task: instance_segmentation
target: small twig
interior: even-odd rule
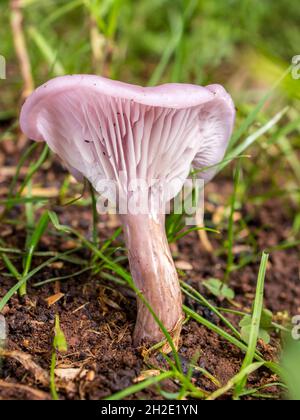
[[[26,99],[31,92],[33,91],[34,87],[34,81],[33,81],[31,65],[28,52],[24,33],[23,24],[23,13],[21,4],[21,0],[10,0],[11,18],[11,25],[13,33],[14,43],[17,57],[19,64],[22,77],[24,85],[22,93],[22,100]]]
[[[34,82],[32,74],[32,70],[29,56],[27,48],[23,25],[23,14],[21,2],[20,0],[10,0],[10,18],[13,37],[16,54],[20,69],[23,81],[23,88],[20,100],[21,100],[21,104],[29,96],[34,89]],[[27,137],[21,132],[19,132],[18,144],[18,148],[21,150],[26,145]]]
[[[13,359],[17,361],[23,366],[25,370],[29,372],[34,376],[35,380],[41,384],[46,387],[49,385],[49,377],[48,372],[47,372],[36,363],[35,363],[30,355],[26,353],[19,351],[9,351],[1,350],[0,352],[0,356],[4,358],[9,358]]]
[[[29,393],[30,394],[36,398],[34,399],[43,400],[49,400],[51,399],[49,394],[33,388],[25,385],[18,384],[12,383],[2,380],[0,380],[0,388],[13,389]]]

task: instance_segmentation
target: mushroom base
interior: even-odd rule
[[[182,298],[180,286],[176,269],[172,258],[165,231],[165,215],[124,215],[121,217],[124,226],[125,236],[131,272],[134,282],[152,308],[154,312],[171,335],[177,347],[183,321]],[[144,303],[138,298],[138,306],[137,319],[134,334],[134,344],[138,346],[142,344],[151,344],[156,343],[164,339],[165,337],[159,326]]]

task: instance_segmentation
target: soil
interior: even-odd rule
[[[150,366],[160,366],[164,363],[160,354],[153,354],[149,360],[144,359],[141,350],[133,347],[132,336],[136,312],[135,296],[125,287],[116,285],[88,272],[65,281],[51,283],[39,288],[32,287],[34,283],[58,276],[67,275],[79,269],[66,262],[62,264],[54,263],[35,276],[29,285],[27,298],[21,299],[15,294],[2,312],[8,325],[7,351],[20,351],[19,357],[4,357],[0,378],[0,399],[33,399],[50,398],[48,379],[38,374],[40,369],[48,373],[51,360],[55,315],[59,314],[61,327],[67,337],[68,353],[58,355],[57,367],[77,376],[70,379],[62,377],[58,385],[58,391],[61,399],[78,399],[99,400],[131,385]],[[244,356],[238,349],[204,327],[190,320],[183,328],[180,346],[180,355],[184,369],[188,369],[190,361],[195,361],[224,384],[239,371]],[[300,314],[299,247],[271,253],[266,281],[265,304],[277,317]],[[193,269],[186,272],[182,278],[197,289],[215,305],[230,306],[210,294],[201,282],[206,278],[223,278],[226,265],[226,253],[210,253],[204,250],[197,233],[192,233],[179,241],[177,248],[172,248],[176,260],[190,263]],[[248,227],[258,242],[257,253],[280,243],[286,239],[291,218],[289,209],[284,208],[279,200],[271,199],[259,207],[249,204],[240,211],[249,221]],[[259,262],[258,257],[248,265],[231,273],[230,284],[236,294],[236,301],[242,309],[251,307],[256,285]],[[61,222],[75,226],[90,237],[91,213],[86,207],[70,206],[65,207],[55,206]],[[12,247],[24,248],[25,230],[22,224],[16,227],[0,224],[1,237]],[[39,176],[43,179],[43,187],[59,186],[63,175],[62,168],[55,162],[50,170],[46,167]],[[61,251],[73,246],[61,237],[52,235],[43,237],[39,251]],[[275,360],[279,355],[280,337],[274,333],[268,346],[261,342],[260,349],[266,359]],[[261,370],[250,378],[251,387],[274,382],[274,377],[268,370]],[[224,196],[224,191],[231,191],[231,181],[219,178],[207,189],[207,196],[210,192]],[[0,260],[0,298],[14,285],[15,280],[3,275],[7,271]],[[197,304],[189,298],[185,298],[185,303],[207,319],[219,325],[218,319],[207,309]],[[206,391],[214,391],[215,385],[201,374],[194,372],[194,383]],[[153,386],[128,398],[154,399],[162,398]],[[111,235],[114,229],[107,227],[107,219],[103,218],[98,222],[101,241]],[[15,162],[14,153],[4,153],[2,143],[2,164],[13,166]],[[176,392],[179,386],[168,379],[162,385],[165,391]],[[12,178],[2,177],[0,190],[2,199]],[[50,307],[46,300],[58,292],[62,293],[61,299]],[[16,207],[10,211],[9,218],[19,219],[22,208]],[[242,238],[237,241],[235,253],[237,259],[240,252],[245,252]],[[215,249],[220,249],[220,236],[210,235],[210,239]],[[267,391],[280,398],[280,389],[272,388]],[[79,251],[76,255],[84,259],[89,259],[88,253]],[[207,219],[213,218],[211,207],[207,207]],[[34,265],[40,264],[44,259],[35,257]],[[23,362],[26,355],[31,355],[30,363]],[[231,316],[231,320],[237,325],[239,319]],[[121,236],[115,245],[123,245]]]

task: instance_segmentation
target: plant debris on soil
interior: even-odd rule
[[[73,273],[78,269],[68,262],[55,262],[34,276],[29,283],[27,296],[21,299],[16,293],[2,311],[7,325],[7,337],[1,363],[0,399],[50,399],[49,376],[53,342],[55,315],[59,315],[61,328],[65,334],[69,350],[64,354],[60,354],[55,371],[59,396],[63,399],[83,399],[100,400],[136,383],[146,370],[163,367],[165,362],[159,353],[154,353],[146,360],[142,349],[133,348],[132,336],[136,314],[136,303],[134,293],[125,287],[114,284],[89,271],[62,281],[52,282],[41,287],[33,287],[39,282]],[[210,373],[220,385],[225,385],[240,369],[244,356],[240,350],[200,324],[191,320],[183,326],[179,353],[184,371],[188,371],[191,362]],[[273,251],[270,257],[266,281],[265,306],[277,316],[300,314],[299,248],[295,247],[287,250]],[[202,281],[211,278],[223,278],[226,267],[225,255],[205,251],[196,232],[183,238],[172,248],[175,258],[186,271],[181,273],[183,280],[200,292],[215,306],[231,306],[213,295],[203,286]],[[285,240],[290,217],[276,199],[270,199],[259,210],[250,204],[241,210],[251,219],[248,228],[252,228],[259,247],[258,253]],[[243,268],[233,271],[230,276],[230,286],[235,292],[235,303],[241,310],[250,309],[254,298],[259,264],[259,259],[255,259]],[[87,236],[91,235],[91,210],[87,207],[73,205],[63,207],[56,205],[55,209],[64,224],[75,225]],[[15,225],[0,224],[1,236],[10,247],[23,249],[26,235],[24,224]],[[77,246],[60,236],[44,235],[38,251],[63,251]],[[260,342],[259,348],[266,360],[277,360],[280,352],[280,336],[272,333],[270,345]],[[44,187],[58,185],[64,174],[55,161],[42,175]],[[249,377],[249,386],[259,387],[274,382],[274,376],[267,370],[261,369]],[[189,297],[185,297],[185,304],[213,323],[219,324],[218,318],[207,308],[200,305]],[[211,393],[217,386],[202,373],[196,370],[193,374],[193,384]],[[7,270],[0,261],[0,294],[1,298],[15,284],[15,280],[4,274]],[[154,385],[127,398],[133,399],[162,399]],[[114,230],[107,227],[107,216],[103,216],[98,224],[101,241],[110,237]],[[222,196],[226,187],[226,181],[217,180],[206,190]],[[12,176],[1,173],[0,199],[4,197]],[[173,393],[178,391],[178,384],[169,378],[160,385],[165,391]],[[13,153],[1,154],[5,166],[14,165]],[[16,206],[10,210],[10,218],[17,220],[21,213],[20,207]],[[282,390],[271,386],[267,391],[274,396],[280,398]],[[89,254],[85,249],[76,253],[81,259],[89,259]],[[237,327],[240,319],[234,315],[227,315]],[[218,237],[215,235],[209,238],[217,250]],[[240,243],[235,250],[236,255],[245,251]],[[122,236],[116,239],[116,245],[122,246]],[[39,263],[39,257],[35,257],[35,262]]]

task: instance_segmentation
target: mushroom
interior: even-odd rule
[[[174,339],[178,339],[183,322],[182,297],[177,273],[171,254],[165,232],[165,205],[179,193],[192,168],[197,169],[211,168],[198,172],[198,176],[207,182],[214,176],[216,166],[223,158],[233,129],[235,109],[231,98],[221,85],[202,87],[189,84],[167,84],[155,87],[141,87],[90,75],[75,75],[55,78],[37,89],[27,100],[22,108],[20,120],[22,130],[30,139],[47,142],[49,146],[64,162],[77,179],[87,178],[101,197],[114,203],[118,202],[118,210],[123,225],[131,272],[135,284],[143,294],[155,313]],[[134,344],[159,342],[163,337],[163,333],[144,303],[138,298],[138,310],[134,338]]]

